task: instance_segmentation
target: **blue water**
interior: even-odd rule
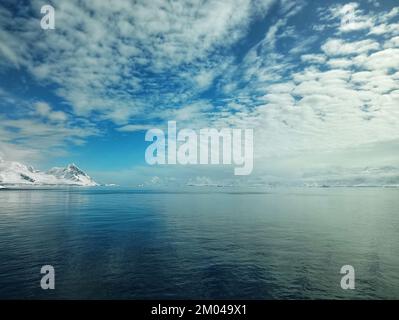
[[[115,189],[84,189],[75,188],[67,190],[0,190],[0,298],[41,298],[181,299],[295,299],[372,299],[399,298],[399,189],[360,188],[268,190],[264,192],[225,192],[195,188],[188,192],[162,192]],[[48,264],[55,267],[56,290],[41,290],[40,285],[40,267]],[[355,268],[355,290],[343,290],[340,286],[340,267],[348,264]]]

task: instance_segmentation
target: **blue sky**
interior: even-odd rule
[[[184,183],[188,181],[215,181],[236,179],[227,168],[147,167],[144,160],[145,130],[151,127],[164,127],[168,120],[176,120],[180,128],[225,127],[253,128],[255,132],[255,171],[245,180],[257,183],[280,177],[294,178],[344,168],[349,171],[364,167],[399,167],[399,55],[399,9],[397,1],[293,1],[289,0],[193,1],[81,1],[19,1],[3,0],[0,6],[0,153],[3,158],[33,164],[42,169],[74,162],[102,181],[133,185],[179,179]],[[40,29],[40,7],[49,2],[56,10],[56,30]]]

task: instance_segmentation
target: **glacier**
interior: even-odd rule
[[[95,181],[75,164],[69,164],[67,167],[63,168],[56,167],[51,169],[46,172],[35,170],[32,166],[28,166],[15,161],[7,161],[0,158],[0,189],[10,186],[83,186],[87,187],[98,186],[99,184]]]

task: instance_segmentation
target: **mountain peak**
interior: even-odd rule
[[[86,175],[78,166],[73,163],[71,164],[69,164],[66,168],[66,169],[71,171],[78,172],[78,173]]]

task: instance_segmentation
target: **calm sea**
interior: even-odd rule
[[[278,299],[372,299],[399,298],[399,189],[370,188],[300,189],[270,190],[263,192],[243,192],[194,188],[189,192],[163,192],[116,189],[74,189],[0,191],[0,298],[159,299]],[[40,286],[40,267],[51,264],[55,269],[55,290],[42,290]],[[355,269],[355,290],[343,290],[340,286],[342,265],[352,265]]]

